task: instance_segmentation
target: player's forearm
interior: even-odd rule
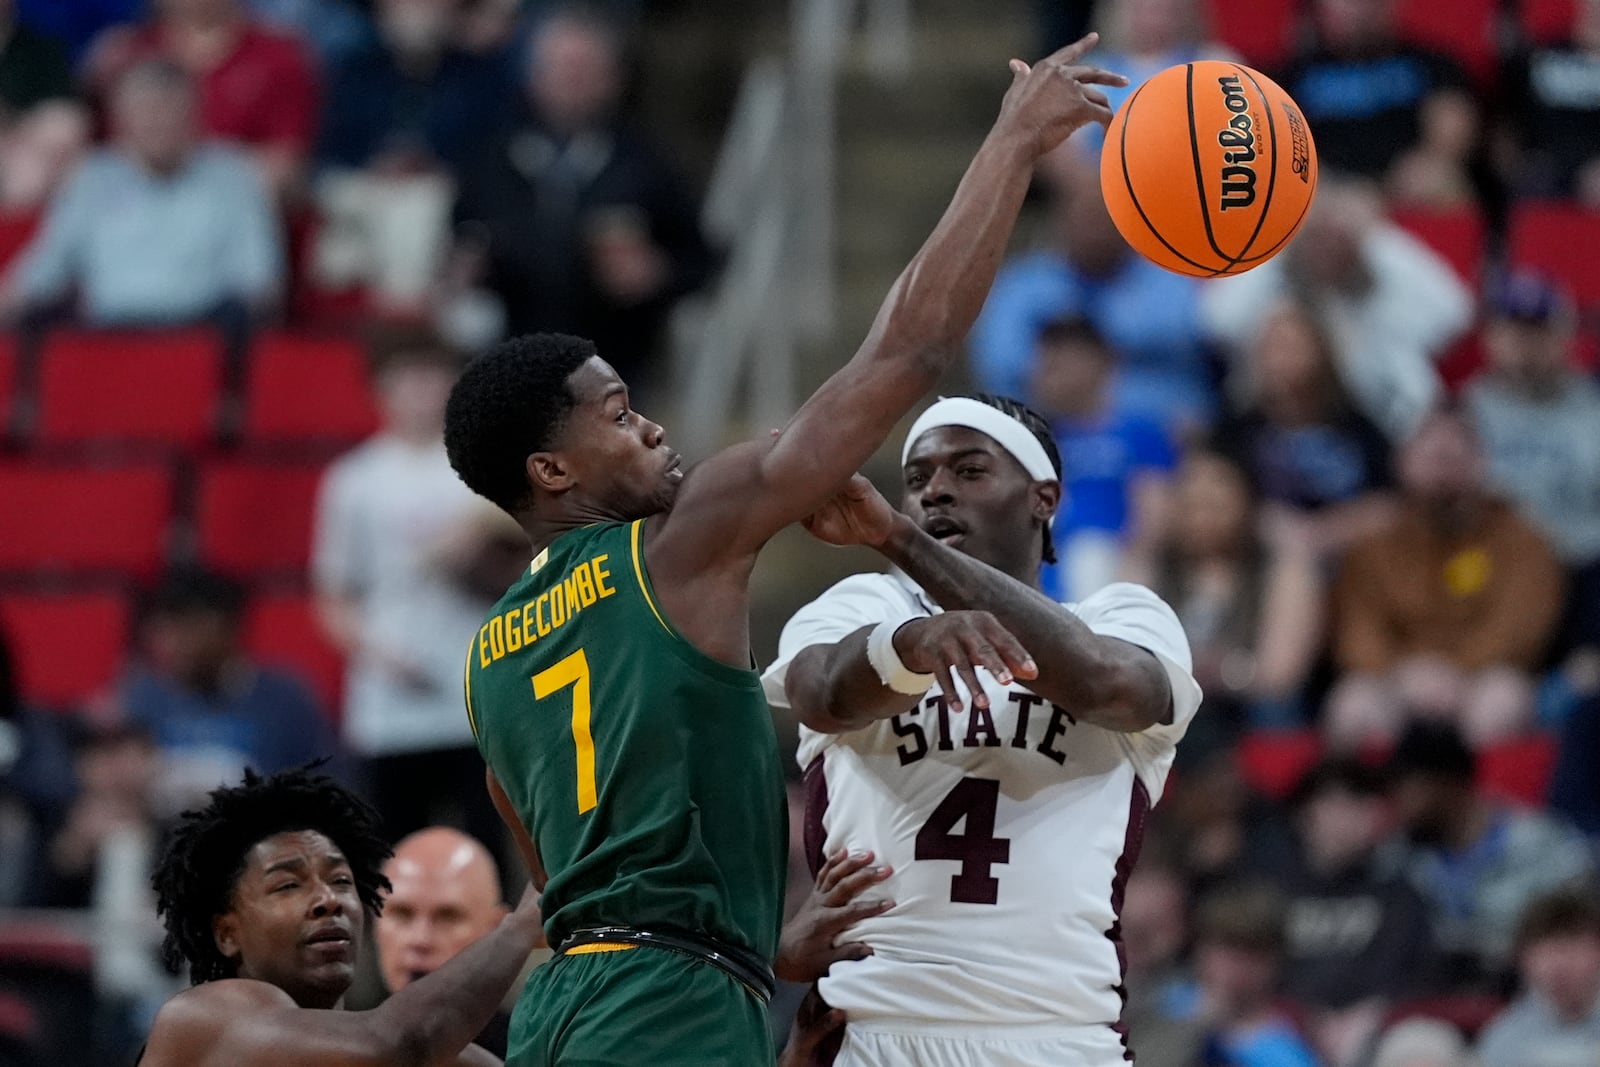
[[[1028,685],[1035,694],[1070,709],[1077,718],[1114,730],[1134,732],[1156,724],[1168,714],[1170,698],[1165,674],[1155,656],[1126,642],[1100,636],[1045,595],[990,566],[938,542],[905,517],[898,515],[889,537],[878,551],[908,574],[933,600],[946,610],[980,610],[989,612],[1015,637],[1038,664],[1039,676]]]
[[[791,709],[804,725],[821,733],[846,733],[909,710],[919,698],[896,692],[884,685],[868,659],[867,643],[872,627],[864,627],[835,644],[811,646],[801,651],[792,662],[786,675],[785,688]]]
[[[536,914],[520,908],[503,919],[495,929],[446,963],[443,967],[394,994],[373,1012],[380,1031],[396,1035],[405,1064],[430,1065],[460,1054],[489,1022],[535,948],[540,932]]]

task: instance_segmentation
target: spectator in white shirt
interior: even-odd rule
[[[1302,231],[1282,255],[1245,274],[1209,283],[1200,296],[1200,318],[1209,338],[1240,354],[1254,337],[1263,318],[1284,298],[1297,296],[1330,331],[1339,376],[1362,412],[1395,440],[1405,439],[1441,396],[1442,388],[1434,363],[1472,322],[1473,304],[1470,292],[1442,258],[1382,216],[1380,203],[1365,187],[1325,177]]]
[[[349,658],[343,727],[348,749],[359,757],[371,801],[384,813],[387,831],[397,837],[437,822],[453,825],[486,842],[500,841],[500,825],[484,787],[484,771],[464,708],[463,678],[466,650],[497,594],[529,559],[525,541],[503,539],[506,527],[462,484],[449,465],[442,439],[444,406],[461,361],[436,339],[425,335],[399,335],[375,344],[375,381],[383,423],[379,433],[331,466],[321,489],[312,567],[320,619],[328,636]]]

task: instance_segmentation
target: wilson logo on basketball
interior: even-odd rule
[[[1256,160],[1254,121],[1249,112],[1249,103],[1239,76],[1231,75],[1218,78],[1225,106],[1231,114],[1227,128],[1217,134],[1218,145],[1226,150],[1222,157],[1226,165],[1222,168],[1219,206],[1222,211],[1252,206],[1256,199],[1256,173],[1254,167],[1246,165]]]

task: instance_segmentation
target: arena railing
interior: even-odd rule
[[[835,255],[837,115],[839,73],[860,14],[864,32],[864,59],[872,73],[889,79],[905,71],[910,61],[910,0],[792,0],[787,57],[759,56],[746,70],[708,188],[702,219],[709,234],[729,250],[726,267],[709,295],[682,304],[672,329],[673,364],[678,388],[678,441],[692,457],[716,447],[734,424],[779,427],[795,409],[797,388],[796,359],[802,346],[828,337],[835,326]]]

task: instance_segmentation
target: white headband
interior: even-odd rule
[[[914,443],[924,434],[933,429],[948,426],[965,427],[986,434],[1014,457],[1034,481],[1059,481],[1059,477],[1040,442],[1020,421],[987,404],[965,397],[940,398],[921,414],[907,434],[902,454],[902,467],[908,461]]]

